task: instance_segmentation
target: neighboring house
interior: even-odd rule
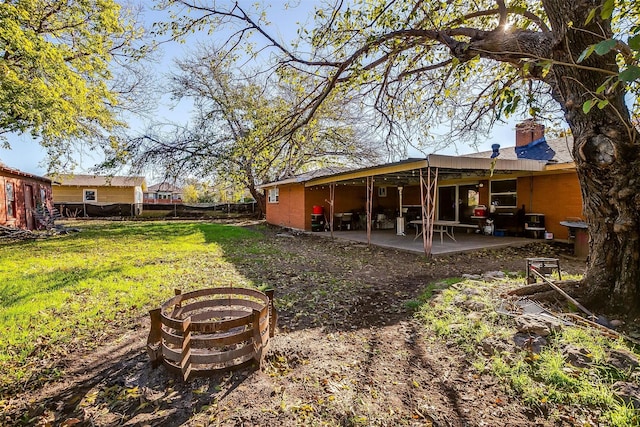
[[[19,170],[10,168],[0,162],[0,225],[15,227],[32,230],[38,228],[38,224],[34,215],[34,210],[41,206],[46,206],[48,210],[53,207],[51,196],[51,180],[47,178],[23,172]]]
[[[55,177],[55,181],[52,187],[53,201],[63,216],[135,216],[142,213],[143,193],[146,188],[145,178],[140,176],[111,176],[75,175],[59,175]]]
[[[326,170],[261,185],[267,196],[266,219],[271,224],[303,230],[314,230],[313,219],[319,212],[323,212],[326,222],[330,220],[328,213],[333,204],[334,217],[339,218],[342,213],[351,213],[357,217],[352,228],[365,227],[367,217],[372,218],[373,229],[395,228],[401,205],[405,221],[419,217],[424,209],[438,221],[454,221],[462,225],[481,226],[483,221],[474,210],[477,204],[485,206],[496,222],[495,226],[510,234],[525,235],[525,221],[544,218],[543,230],[553,233],[557,238],[568,238],[569,231],[559,221],[582,216],[582,199],[575,166],[570,154],[573,142],[571,138],[548,140],[544,139],[544,126],[530,121],[526,121],[516,126],[516,146],[502,149],[494,145],[494,151],[458,156],[434,155],[366,168],[335,172]],[[430,207],[426,196],[431,190],[435,204]]]
[[[151,204],[178,204],[182,203],[182,189],[166,182],[152,185],[144,192],[144,203]]]

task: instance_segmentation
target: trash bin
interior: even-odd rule
[[[324,215],[322,214],[312,214],[311,217],[311,230],[314,232],[324,231],[325,227],[325,222]]]

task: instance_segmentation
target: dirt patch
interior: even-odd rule
[[[5,425],[221,425],[228,426],[369,425],[392,426],[398,425],[487,426],[558,425],[506,394],[504,387],[489,375],[477,376],[469,359],[452,344],[434,339],[412,318],[411,302],[420,296],[428,285],[452,277],[496,271],[523,274],[526,257],[559,256],[564,273],[579,274],[584,270],[584,262],[569,258],[570,247],[540,242],[523,247],[445,256],[427,260],[421,255],[322,238],[310,234],[284,235],[273,229],[264,231],[264,253],[233,260],[239,270],[258,284],[274,286],[279,313],[278,332],[273,339],[262,370],[247,370],[185,383],[162,368],[151,369],[144,347],[148,330],[148,317],[142,316],[130,330],[121,331],[121,337],[95,352],[77,355],[78,363],[58,366],[65,372],[61,379],[36,390],[23,392],[2,402]]]

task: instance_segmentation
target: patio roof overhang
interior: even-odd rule
[[[338,182],[354,185],[364,185],[364,179],[371,176],[379,177],[388,185],[397,185],[401,183],[407,185],[419,183],[419,169],[438,168],[441,180],[469,177],[484,177],[492,170],[497,173],[504,174],[522,172],[540,172],[545,170],[546,163],[541,161],[520,159],[516,160],[502,159],[496,159],[494,164],[494,159],[484,158],[458,157],[434,154],[422,159],[409,159],[399,162],[338,173],[315,178],[304,182],[305,187],[310,187]]]

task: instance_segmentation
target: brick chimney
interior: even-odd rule
[[[516,125],[516,147],[520,147],[528,145],[530,143],[543,137],[544,135],[545,125],[538,123],[533,119],[528,119]]]

